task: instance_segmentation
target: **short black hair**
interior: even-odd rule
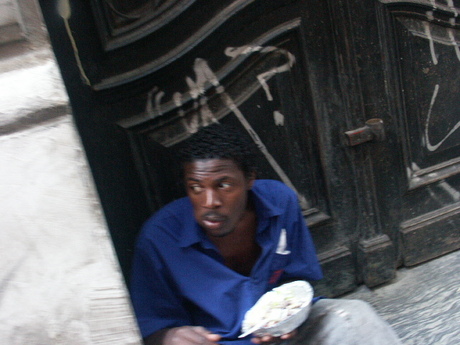
[[[212,159],[228,159],[233,160],[246,176],[249,177],[257,171],[255,163],[257,153],[256,146],[252,140],[234,127],[218,123],[214,123],[208,126],[203,127],[185,141],[179,153],[179,157],[182,164],[192,162],[197,160]]]

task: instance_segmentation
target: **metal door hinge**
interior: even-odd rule
[[[378,118],[374,118],[366,121],[365,126],[357,129],[345,132],[345,136],[347,141],[347,146],[353,146],[361,144],[365,142],[372,141],[382,141],[385,139],[384,124],[382,119]]]

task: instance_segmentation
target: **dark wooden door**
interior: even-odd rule
[[[380,41],[374,40],[374,46],[380,45],[380,51],[367,60],[361,73],[372,70],[372,61],[382,62],[381,75],[369,73],[362,80],[363,85],[374,85],[363,93],[364,100],[371,100],[374,116],[386,116],[388,125],[388,134],[385,144],[369,151],[377,198],[381,226],[389,234],[393,233],[394,242],[398,247],[398,263],[408,266],[420,263],[456,249],[460,247],[460,193],[460,133],[458,129],[460,125],[460,40],[459,21],[460,1],[399,1],[381,0],[376,9],[374,18]],[[364,33],[359,49],[371,49],[372,40]]]
[[[217,121],[239,126],[260,148],[260,177],[284,181],[296,191],[316,244],[326,278],[316,286],[318,292],[333,296],[349,291],[361,282],[374,286],[392,279],[397,265],[417,263],[458,247],[456,219],[455,146],[458,142],[455,89],[458,78],[457,16],[452,1],[439,6],[433,1],[367,1],[209,0],[65,1],[42,0],[41,6],[69,95],[76,123],[86,150],[122,269],[128,278],[134,239],[143,221],[158,208],[183,194],[174,155],[182,141],[201,127]],[[448,36],[424,38],[419,31],[427,26],[436,33],[441,26]],[[453,36],[450,45],[442,40]]]

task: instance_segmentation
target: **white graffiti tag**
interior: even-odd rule
[[[456,125],[449,131],[445,137],[436,144],[431,144],[429,137],[429,126],[433,108],[439,91],[439,86],[440,85],[436,84],[434,90],[431,100],[430,105],[427,116],[425,127],[425,136],[426,146],[428,150],[432,152],[437,150],[460,126],[460,121],[456,123]]]
[[[193,107],[195,114],[186,119],[184,110],[181,108],[184,104],[184,94],[177,92],[173,94],[173,99],[174,105],[178,110],[178,115],[182,118],[182,122],[185,130],[189,133],[195,133],[201,126],[205,126],[218,121],[208,104],[208,100],[206,96],[206,87],[209,83],[214,88],[222,103],[235,115],[282,181],[296,192],[300,203],[303,209],[308,209],[309,205],[305,197],[299,193],[287,175],[271,154],[259,136],[254,130],[231,96],[227,93],[225,88],[220,82],[217,76],[212,70],[206,60],[197,57],[193,67],[195,75],[195,79],[186,76],[185,80],[189,90],[188,93],[193,100]],[[231,48],[225,49],[225,54],[233,59],[240,55],[245,55],[253,53],[259,53],[264,54],[274,52],[281,53],[287,58],[287,62],[279,66],[274,67],[262,73],[257,75],[257,79],[264,90],[269,101],[273,100],[267,81],[277,74],[286,72],[290,70],[295,62],[295,57],[288,51],[276,47],[246,46],[241,47]],[[160,103],[164,95],[160,89],[154,87],[148,95],[146,107],[146,113],[149,118],[154,118],[163,114]],[[283,114],[277,110],[273,113],[276,125],[284,125],[285,118]]]

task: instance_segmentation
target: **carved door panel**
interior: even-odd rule
[[[400,222],[398,226],[400,241],[400,260],[406,265],[414,265],[451,251],[460,247],[460,133],[458,129],[460,125],[460,48],[460,25],[458,15],[460,11],[460,3],[456,1],[411,1],[405,2],[381,0],[383,16],[387,18],[395,44],[393,53],[389,54],[387,62],[393,70],[392,79],[390,95],[394,95],[394,121],[400,141],[402,169],[395,170],[396,175],[401,174],[400,199],[396,202],[387,196],[382,201],[390,208],[400,207]]]
[[[217,121],[240,127],[260,148],[260,177],[282,180],[295,190],[314,238],[326,277],[316,288],[318,292],[332,296],[349,291],[362,281],[371,286],[393,279],[397,263],[413,264],[457,247],[457,164],[458,123],[456,89],[459,79],[457,18],[453,2],[436,5],[434,1],[338,0],[331,1],[257,0],[94,1],[86,2],[41,0],[43,13],[70,98],[76,123],[86,150],[118,256],[124,272],[128,277],[133,244],[142,222],[154,211],[173,199],[183,195],[174,155],[182,141],[201,127]],[[371,118],[381,118],[385,127],[383,135],[365,137],[362,125]]]
[[[355,231],[356,256],[359,280],[371,286],[390,280],[394,275],[394,267],[414,265],[460,248],[460,222],[459,211],[460,165],[459,134],[460,42],[459,19],[460,5],[459,1],[397,0],[338,0],[331,9],[335,27],[341,34],[335,44],[340,57],[337,61],[343,100],[349,116],[345,134],[349,148],[347,154],[352,162],[357,189],[359,211]],[[363,125],[368,121],[372,123],[383,123],[384,131],[374,134],[370,127]]]

